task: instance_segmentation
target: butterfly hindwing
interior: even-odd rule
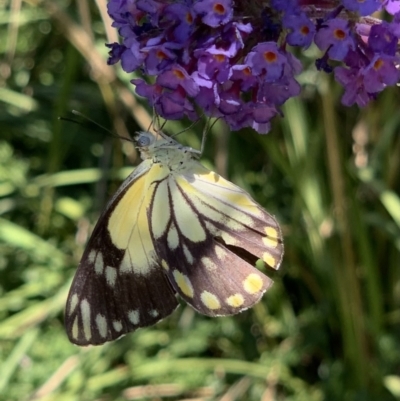
[[[252,260],[262,259],[270,268],[279,269],[283,251],[280,229],[275,219],[267,213],[245,192],[216,174],[206,169],[196,161],[192,161],[176,175],[172,174],[157,183],[149,213],[153,239],[158,257],[174,288],[186,302],[205,315],[220,316],[236,314],[256,304],[272,283],[271,279],[252,266],[243,254],[249,255]],[[169,209],[163,216],[161,225],[157,214],[160,209],[162,199],[165,199],[162,210]]]
[[[151,195],[147,190],[151,178],[143,166],[126,180],[109,204],[105,212],[100,218],[92,234],[73,281],[67,301],[65,324],[70,341],[79,345],[100,344],[117,338],[140,327],[150,326],[172,313],[178,304],[174,291],[158,262],[150,235],[146,209],[146,194]],[[139,175],[144,169],[146,174]]]

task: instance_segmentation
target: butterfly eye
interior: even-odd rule
[[[138,148],[147,147],[154,143],[155,139],[153,135],[151,133],[147,132],[139,132],[137,136],[135,137],[136,143]]]

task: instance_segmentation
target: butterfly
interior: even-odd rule
[[[65,317],[66,331],[71,342],[80,346],[99,345],[142,327],[151,326],[172,313],[178,305],[177,294],[199,313],[210,317],[233,315],[248,309],[258,302],[272,283],[272,279],[253,266],[260,259],[271,273],[279,268],[283,254],[283,242],[280,226],[274,217],[268,213],[243,190],[202,165],[198,160],[200,151],[181,145],[174,139],[162,133],[139,132],[134,139],[143,161],[122,184],[110,201],[98,221],[89,240],[72,283],[66,304]]]

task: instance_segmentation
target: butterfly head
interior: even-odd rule
[[[168,160],[172,162],[173,159],[181,159],[183,158],[188,160],[192,158],[195,153],[197,156],[197,151],[179,144],[176,140],[165,134],[160,131],[156,135],[150,132],[141,131],[135,135],[134,140],[136,147],[139,151],[142,159],[144,160],[152,158],[157,161]]]
[[[135,135],[134,140],[136,148],[139,150],[142,159],[144,160],[150,158],[152,153],[153,153],[154,149],[158,144],[156,145],[157,141],[158,143],[156,136],[150,132],[140,131]]]

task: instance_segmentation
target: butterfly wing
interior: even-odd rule
[[[199,162],[193,160],[177,172],[157,183],[149,212],[151,232],[158,257],[174,288],[184,300],[201,313],[210,316],[220,316],[236,314],[252,306],[260,300],[263,294],[272,285],[272,280],[252,266],[257,259],[262,259],[268,269],[279,269],[283,254],[283,244],[280,228],[275,218],[262,209],[246,192],[213,172],[203,167]],[[160,215],[161,210],[169,211]]]
[[[159,180],[165,172],[153,167],[152,161],[146,160],[140,164],[126,180],[112,199],[97,224],[89,241],[73,281],[68,297],[65,314],[65,325],[70,341],[79,345],[94,345],[113,340],[140,327],[150,326],[172,313],[178,304],[175,293],[162,269],[160,268],[151,236],[147,215],[148,205],[152,197],[154,187],[153,182]]]

